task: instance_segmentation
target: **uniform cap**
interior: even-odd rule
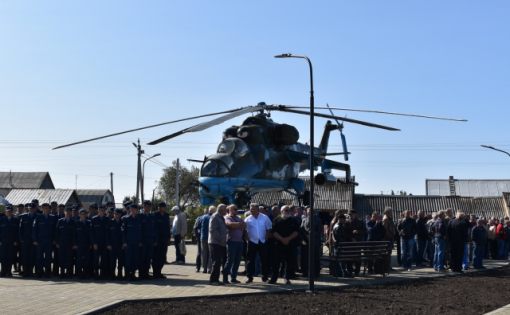
[[[149,200],[145,200],[143,203],[143,205],[148,205],[148,206],[152,205],[152,202]]]
[[[158,207],[162,208],[166,208],[167,206],[165,202],[160,202],[158,205]]]
[[[40,206],[45,207],[50,207],[50,204],[48,203],[44,203]]]
[[[13,210],[13,206],[11,204],[7,204],[9,205],[6,205],[5,210],[8,210],[12,211]]]

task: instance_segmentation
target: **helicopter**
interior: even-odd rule
[[[216,118],[181,130],[148,143],[150,145],[155,145],[187,133],[202,131],[242,115],[253,114],[238,125],[231,126],[225,130],[215,153],[205,157],[203,161],[191,160],[202,163],[198,182],[201,205],[209,205],[218,201],[229,204],[246,205],[256,193],[274,191],[286,191],[294,195],[306,205],[309,199],[309,193],[305,191],[304,181],[298,177],[300,173],[310,168],[309,157],[313,152],[313,167],[322,169],[314,178],[315,185],[323,185],[335,183],[340,180],[332,174],[333,169],[345,172],[345,182],[351,182],[351,172],[349,164],[336,161],[326,158],[333,155],[343,155],[346,162],[349,154],[343,129],[343,123],[347,122],[390,131],[400,131],[396,128],[335,115],[333,110],[352,111],[456,121],[466,121],[468,120],[450,118],[369,110],[365,110],[331,107],[315,107],[320,110],[328,110],[330,114],[315,112],[313,116],[330,119],[325,124],[321,141],[318,147],[311,148],[308,144],[300,143],[298,130],[292,125],[274,122],[271,118],[271,112],[276,111],[310,116],[310,112],[302,110],[304,106],[271,105],[261,102],[255,105],[180,119],[123,131],[55,147],[53,150],[164,125],[212,116],[223,115]],[[340,132],[343,151],[334,153],[328,152],[328,145],[331,132],[336,130]]]

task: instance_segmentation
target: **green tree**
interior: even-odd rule
[[[200,202],[198,190],[198,186],[199,168],[194,166],[189,169],[181,165],[179,168],[179,192],[180,206],[199,206]],[[175,195],[176,191],[177,163],[174,160],[171,166],[163,170],[163,174],[159,181],[158,189],[158,193],[161,199],[165,200],[170,206],[176,205]]]

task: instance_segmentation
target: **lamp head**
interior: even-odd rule
[[[290,53],[285,53],[283,54],[273,56],[276,58],[288,58],[292,57],[292,54]]]

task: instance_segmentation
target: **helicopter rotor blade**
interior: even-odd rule
[[[142,130],[161,126],[195,119],[211,116],[234,112],[240,109],[234,109],[230,110],[213,113],[207,114],[191,117],[170,121],[151,125],[133,129],[127,130],[106,135],[88,139],[67,144],[58,146],[51,149],[54,150],[71,146],[84,143],[107,138],[115,136],[133,132]]]
[[[331,115],[320,113],[314,113],[315,116],[325,118],[334,119],[347,122],[358,124],[366,126],[393,131],[400,131],[400,129],[373,123],[363,121],[349,118]],[[275,110],[305,115],[310,115],[310,113],[306,111],[301,111],[293,109],[284,105],[279,105],[269,109],[271,110]]]
[[[148,143],[150,145],[155,145],[170,139],[181,135],[185,133],[201,131],[217,125],[234,118],[245,114],[265,109],[268,106],[264,105],[257,105],[255,106],[251,106],[245,107],[232,111],[227,114],[206,122],[201,123],[181,130],[174,133],[158,139]]]
[[[409,117],[413,117],[430,119],[439,120],[453,121],[462,122],[467,122],[467,119],[463,119],[444,117],[433,116],[416,114],[402,113],[395,112],[391,112],[376,110],[355,109],[349,108],[328,107],[315,107],[315,109],[328,109],[342,111],[360,112],[367,113],[371,113],[389,115],[393,115]],[[290,108],[309,108],[304,106],[287,106]]]

